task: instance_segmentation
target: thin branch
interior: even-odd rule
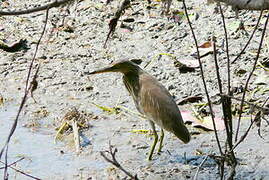
[[[251,128],[254,123],[258,123],[256,122],[261,120],[258,120],[261,118],[262,110],[260,110],[256,115],[253,121],[252,119],[252,115],[251,118],[251,123],[246,132],[244,132],[246,133],[242,135],[240,139],[234,146],[232,150],[233,150],[241,143],[242,143],[247,136]],[[259,108],[263,108],[267,102],[269,98],[268,96],[267,98],[264,102],[262,106]],[[261,135],[259,134],[258,134],[259,136]]]
[[[231,98],[227,97],[222,97],[221,100],[222,98],[221,104],[222,102],[222,108],[224,119],[225,128],[226,132],[226,142],[228,143],[229,149],[230,151],[233,147],[233,131],[232,116],[231,103],[232,105]],[[229,46],[228,35],[225,20],[224,14],[220,3],[218,3],[219,9],[221,14],[224,32],[225,38],[227,62],[227,82],[228,80],[227,91],[230,96],[231,94],[231,82],[230,67],[230,63]],[[228,155],[232,163],[233,174],[232,172],[229,178],[233,179],[233,178],[235,174],[235,167],[237,163],[236,157],[235,156],[234,151],[231,151]],[[220,94],[222,94],[222,90],[221,88],[222,84],[220,80],[219,70],[218,65],[217,58],[214,59],[216,59],[215,61],[217,73],[218,81],[220,90]],[[215,44],[214,42],[214,51],[216,51]]]
[[[6,142],[5,143],[5,144],[1,150],[0,155],[0,160],[4,151],[5,151],[5,166],[4,177],[5,179],[8,178],[7,169],[7,157],[9,144],[10,140],[14,133],[16,129],[19,117],[22,110],[26,102],[27,98],[28,95],[31,89],[31,86],[29,86],[29,80],[31,75],[33,64],[34,63],[38,48],[42,38],[45,32],[46,27],[48,19],[49,9],[49,7],[46,12],[46,15],[44,27],[39,40],[37,44],[33,59],[32,60],[30,64],[30,65],[27,76],[25,87],[25,92],[20,105],[15,119],[10,131]]]
[[[115,156],[116,156],[117,148],[114,149],[114,151],[112,145],[109,145],[109,151],[101,151],[100,153],[101,155],[105,160],[113,165],[122,171],[129,177],[133,180],[138,180],[138,179],[137,175],[134,176],[129,172],[122,167],[117,160]],[[109,159],[105,154],[105,153],[109,153],[112,159]]]
[[[231,85],[229,84],[231,84],[230,71],[230,59],[229,50],[228,35],[226,26],[225,19],[222,8],[219,2],[218,4],[220,11],[222,19],[224,31],[225,37],[226,44],[225,42],[226,48],[227,64],[228,81],[228,94],[230,94]]]
[[[112,36],[113,32],[114,33],[119,19],[124,12],[130,5],[130,0],[123,0],[122,4],[121,5],[116,12],[114,16],[110,21],[109,24],[109,31],[103,47],[106,48],[106,45],[110,36]]]
[[[55,0],[55,1],[49,4],[38,7],[37,7],[30,9],[14,11],[0,11],[0,16],[6,16],[19,15],[28,14],[36,12],[45,10],[50,9],[54,7],[58,7],[67,3],[69,3],[75,0]]]
[[[37,180],[41,180],[41,179],[26,173],[11,166],[18,162],[22,160],[23,159],[25,158],[22,158],[18,160],[12,163],[7,166],[8,167],[20,173],[21,174],[22,174],[33,179]],[[0,163],[5,164],[4,162],[0,161]]]
[[[261,19],[263,12],[264,11],[261,11],[257,22],[250,37],[244,47],[234,60],[231,62],[232,64],[236,62],[234,61],[237,61],[244,52],[248,46],[254,35],[257,29]]]
[[[192,27],[191,20],[190,22],[189,16],[188,14],[186,5],[185,0],[183,0],[183,5],[186,17],[192,33],[193,38],[195,43],[197,54],[201,75],[204,87],[207,98],[210,111],[213,124],[214,130],[215,135],[218,147],[221,155],[223,155],[222,149],[221,148],[220,143],[217,132],[216,127],[216,125],[213,113],[212,105],[207,88],[207,86],[205,80],[204,73],[201,60],[200,57],[199,49],[198,48],[198,44],[194,31]]]
[[[25,159],[24,157],[21,158],[6,166],[9,167],[16,164],[17,163]],[[4,162],[0,161],[2,164],[6,164]],[[3,169],[5,167],[0,167],[0,169]]]
[[[264,39],[265,34],[269,18],[269,14],[268,12],[267,17],[266,22],[265,22],[263,30],[262,35],[259,46],[258,50],[252,70],[249,75],[244,88],[243,95],[240,107],[239,117],[237,125],[236,133],[235,138],[235,140],[236,142],[238,137],[240,126],[242,114],[242,111],[245,97],[249,82],[256,68],[257,63],[259,58],[260,53]]]
[[[33,77],[29,88],[30,90],[30,95],[32,99],[33,99],[35,103],[37,103],[33,95],[33,92],[37,89],[38,85],[38,83],[37,79],[40,66],[40,62],[37,66],[35,73]]]
[[[255,122],[254,120],[251,120],[251,123],[246,131],[241,137],[238,141],[239,142],[236,142],[232,149],[229,151],[234,151],[234,150],[238,145],[244,141],[248,134],[252,126]]]
[[[221,97],[221,101],[223,114],[224,118],[224,122],[226,134],[226,139],[229,146],[229,150],[232,149],[233,145],[232,140],[232,130],[230,126],[230,122],[228,122],[232,120],[230,119],[231,115],[231,111],[227,109],[229,109],[231,107],[227,100],[227,97]],[[217,79],[220,94],[222,94],[222,83],[220,75],[218,62],[217,59],[216,50],[216,46],[214,37],[212,37],[213,50],[215,66]],[[236,164],[236,159],[234,154],[232,150],[231,158],[232,162]]]
[[[254,108],[256,108],[263,112],[269,112],[269,108],[268,108],[261,106],[260,106],[256,104],[254,104],[244,100],[243,102],[249,105]],[[242,99],[232,96],[224,94],[219,94],[217,95],[222,96],[229,97],[238,101],[242,101]]]
[[[209,156],[208,154],[203,160],[198,167],[198,168],[193,179],[193,180],[197,180],[199,172],[201,168],[206,161]]]
[[[46,12],[45,23],[40,37],[37,43],[37,44],[33,58],[30,64],[30,65],[26,81],[25,92],[26,94],[27,88],[28,90],[30,86],[29,85],[29,81],[31,74],[33,66],[37,53],[39,46],[41,42],[41,38],[42,39],[46,29],[48,19],[49,9],[49,7]],[[37,69],[37,70],[34,76],[35,79],[37,77],[37,73],[39,69],[39,65]]]

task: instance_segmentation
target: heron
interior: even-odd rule
[[[185,125],[179,109],[176,103],[171,95],[167,89],[154,77],[142,69],[135,63],[130,60],[121,60],[113,63],[107,67],[92,72],[86,73],[89,75],[108,72],[118,72],[123,74],[123,81],[126,88],[133,99],[136,107],[139,112],[144,115],[149,122],[153,132],[154,140],[152,145],[148,156],[148,160],[152,160],[153,153],[159,138],[159,144],[158,153],[161,152],[164,135],[163,129],[174,134],[178,138],[185,143],[188,143],[191,139],[189,131]],[[156,123],[161,129],[160,138],[158,136],[155,126]]]

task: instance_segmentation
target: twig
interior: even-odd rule
[[[224,122],[226,134],[226,142],[227,142],[229,146],[229,150],[232,149],[233,145],[232,138],[232,128],[230,124],[231,124],[230,122],[232,121],[231,108],[231,101],[229,101],[227,97],[221,97],[222,110],[224,118]],[[216,52],[216,46],[214,37],[212,37],[213,49],[214,58],[216,73],[219,89],[220,94],[222,94],[222,84],[219,69]],[[231,153],[231,161],[234,163],[232,164],[236,164],[236,160],[233,150]]]
[[[8,165],[6,166],[9,167],[16,164],[17,163],[23,160],[24,159],[26,158],[23,157],[19,159]],[[6,164],[4,162],[0,161],[2,164]],[[3,169],[5,167],[0,167],[0,169]]]
[[[79,130],[78,126],[77,121],[76,119],[72,119],[71,121],[73,132],[74,141],[77,154],[80,150],[80,143]]]
[[[254,123],[257,123],[257,119],[260,118],[261,118],[261,113],[262,111],[260,110],[256,115],[253,121],[251,118],[251,123],[246,132],[244,132],[246,133],[242,135],[240,139],[234,146],[232,150],[233,150],[241,143],[242,143],[247,136],[251,128]],[[268,101],[269,97],[265,100],[265,101],[261,107],[262,109],[263,107],[266,103]],[[258,134],[260,136],[261,138],[260,134]],[[260,117],[258,117],[259,115]],[[259,129],[258,132],[259,133]]]
[[[138,179],[137,175],[133,176],[130,172],[126,171],[119,163],[116,159],[115,155],[116,156],[117,149],[116,147],[113,151],[113,146],[111,145],[109,145],[109,151],[101,151],[100,153],[101,155],[105,160],[113,165],[122,171],[129,177],[133,180],[138,180]],[[109,153],[111,157],[111,159],[108,158],[105,154],[105,153]]]
[[[37,44],[36,48],[32,61],[31,61],[27,76],[25,87],[25,92],[20,105],[15,119],[10,131],[7,139],[2,149],[1,148],[0,156],[0,160],[4,151],[5,151],[5,164],[4,179],[6,179],[8,178],[7,169],[7,157],[9,144],[10,140],[16,129],[19,117],[22,110],[26,102],[28,94],[29,94],[31,86],[29,86],[29,81],[32,70],[33,64],[34,63],[38,48],[42,38],[45,32],[46,27],[48,19],[49,9],[49,7],[46,12],[46,15],[44,27],[39,40]]]
[[[201,168],[206,161],[209,156],[208,154],[203,160],[198,167],[198,168],[193,179],[193,180],[197,180],[199,172]]]
[[[229,149],[230,151],[233,147],[233,129],[232,116],[232,112],[231,108],[232,102],[230,97],[222,97],[222,108],[224,119],[225,128],[226,132],[226,142],[228,143]],[[228,80],[227,89],[227,93],[230,95],[232,95],[231,88],[231,76],[230,71],[231,73],[230,67],[230,63],[229,46],[228,35],[225,20],[224,14],[220,3],[218,3],[218,5],[222,19],[223,27],[224,31],[225,39],[227,62],[227,82]],[[233,179],[235,175],[235,168],[237,164],[237,161],[233,150],[228,154],[227,155],[230,160],[231,160],[232,164],[231,169],[232,167],[232,172],[228,178],[231,179]],[[220,79],[219,81],[218,79],[218,83],[221,83]],[[221,85],[223,84],[219,84],[219,87],[223,86]],[[222,171],[222,177],[220,178],[223,178],[223,173]],[[217,61],[215,59],[215,61],[217,65]],[[219,71],[217,71],[217,74],[219,74]],[[220,93],[222,94],[221,90],[220,88]]]
[[[230,61],[229,48],[228,35],[226,26],[225,19],[222,8],[220,3],[218,3],[218,4],[222,18],[223,25],[225,37],[226,44],[225,42],[226,48],[227,63],[227,67],[228,83],[228,94],[230,94],[231,85],[229,84],[231,84],[230,71]]]
[[[227,87],[227,91],[229,95],[232,95],[231,90],[231,76],[230,71],[231,73],[230,67],[230,63],[229,46],[228,35],[226,26],[224,14],[220,3],[218,3],[218,4],[220,11],[222,19],[224,32],[225,36],[226,47],[227,65],[227,79],[228,83]],[[229,98],[225,98],[225,101],[222,103],[224,103],[226,107],[225,108],[226,115],[223,116],[226,116],[228,123],[228,128],[230,133],[229,134],[230,137],[226,137],[231,139],[228,141],[232,141],[230,142],[232,145],[233,127],[232,120],[231,103],[231,99]]]
[[[261,49],[263,43],[266,30],[269,18],[269,14],[268,12],[267,17],[266,22],[265,22],[263,30],[262,35],[259,46],[258,50],[252,70],[249,75],[244,88],[243,95],[240,107],[239,117],[237,125],[236,133],[235,138],[235,140],[236,142],[238,137],[240,126],[242,114],[242,111],[245,97],[248,86],[248,85],[253,74],[256,68],[256,67],[259,57]]]
[[[261,135],[261,127],[262,119],[266,121],[269,126],[269,122],[263,117],[263,112],[261,111],[257,112],[259,113],[259,117],[257,113],[256,116],[254,120],[256,120],[258,121],[255,121],[257,126],[258,126],[258,135],[263,139],[264,139]],[[263,108],[267,102],[269,99],[269,98],[268,96],[262,105]]]
[[[220,145],[220,140],[219,142],[218,134],[216,129],[216,125],[213,113],[212,105],[211,102],[207,88],[207,86],[205,80],[204,73],[201,60],[200,57],[199,49],[198,48],[198,44],[194,31],[192,27],[191,21],[190,21],[186,5],[185,0],[183,0],[183,5],[186,17],[192,33],[193,38],[195,43],[199,64],[201,75],[204,87],[207,98],[210,111],[213,124],[214,130],[215,135],[218,147],[221,155],[223,155],[222,149]]]
[[[37,7],[30,9],[14,11],[0,11],[0,16],[4,16],[19,15],[28,14],[36,12],[50,9],[54,7],[58,7],[67,3],[74,1],[75,0],[55,0],[55,1],[49,4],[38,7]]]
[[[241,137],[238,141],[238,143],[237,141],[231,150],[232,151],[241,143],[242,143],[247,136],[251,128],[255,121],[253,120],[251,120],[251,123],[246,131]]]
[[[33,94],[33,92],[37,89],[38,85],[38,83],[37,79],[40,66],[40,62],[37,66],[37,68],[34,75],[30,85],[30,95],[32,99],[33,99],[36,104],[37,102],[34,97]]]
[[[130,0],[123,0],[122,4],[121,5],[117,11],[116,12],[114,17],[110,20],[109,25],[109,34],[108,32],[107,37],[104,44],[104,49],[106,46],[107,42],[109,38],[114,32],[116,28],[117,24],[118,21],[122,14],[125,10],[126,9],[127,9],[130,4]]]
[[[26,176],[36,180],[41,180],[41,179],[26,173],[11,166],[18,162],[24,159],[25,158],[22,158],[6,166]],[[5,164],[4,162],[0,161],[0,163]]]
[[[256,108],[263,112],[269,112],[269,108],[268,108],[261,106],[260,106],[256,104],[251,103],[245,100],[243,102],[253,107],[254,108]],[[231,97],[229,98],[234,99],[238,101],[242,101],[242,99],[232,96],[230,96],[226,94],[217,94],[220,96]]]
[[[263,11],[261,11],[257,22],[254,28],[252,33],[244,47],[234,60],[231,62],[232,64],[235,63],[235,62],[244,52],[248,46],[254,35],[257,29],[260,22],[261,16],[262,18]]]

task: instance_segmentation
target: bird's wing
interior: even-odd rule
[[[168,91],[165,87],[158,82],[155,78],[148,74],[141,75],[139,80],[140,84],[139,101],[140,105],[143,110],[145,115],[162,128],[173,133],[184,142],[187,143],[190,139],[189,133],[187,129],[184,124],[183,120],[177,105]]]
[[[140,77],[140,97],[141,107],[143,108],[144,112],[147,112],[147,116],[148,115],[156,121],[160,120],[161,121],[165,121],[165,119],[172,118],[176,117],[178,120],[183,122],[178,107],[170,94],[166,88],[155,79],[155,78],[148,74],[146,74]],[[158,124],[162,122],[156,122]]]

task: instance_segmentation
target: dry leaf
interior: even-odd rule
[[[22,39],[17,42],[11,45],[7,45],[3,43],[0,43],[0,49],[1,49],[7,52],[16,52],[24,49],[24,50],[28,49],[27,46],[27,41],[26,39]]]
[[[184,122],[188,122],[193,124],[192,125],[193,127],[202,128],[209,130],[214,130],[213,124],[211,116],[207,116],[203,118],[200,120],[194,116],[192,112],[190,111],[183,111],[181,112]],[[225,129],[224,120],[221,118],[216,117],[214,118],[215,122],[217,131],[218,130],[223,130]]]
[[[174,61],[174,66],[178,68],[181,73],[192,72],[196,71],[195,70],[195,68],[199,68],[199,63],[196,59],[194,60],[178,60]]]
[[[197,47],[201,48],[207,48],[212,47],[212,42],[210,41],[208,41],[204,43],[201,45]]]
[[[198,102],[202,100],[202,96],[190,96],[186,98],[185,98],[176,104],[181,105],[185,105],[183,104]]]

